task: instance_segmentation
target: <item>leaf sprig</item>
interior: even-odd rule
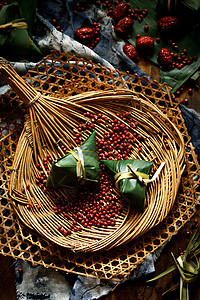
[[[154,281],[168,274],[177,269],[179,269],[178,270],[180,274],[180,300],[189,300],[189,284],[195,281],[199,275],[200,273],[200,257],[197,256],[200,254],[200,228],[198,227],[195,232],[187,246],[185,253],[181,255],[176,259],[173,254],[174,253],[171,253],[174,260],[175,264],[157,276],[147,281],[148,282]],[[164,293],[164,294],[177,288],[179,286],[177,285],[171,288]]]

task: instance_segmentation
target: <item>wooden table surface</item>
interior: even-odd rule
[[[191,229],[194,218],[200,221],[200,212],[197,212],[194,217],[186,223],[186,225],[180,230],[176,236],[174,236],[164,249],[161,255],[158,259],[155,265],[156,272],[152,274],[140,279],[129,281],[119,286],[110,294],[101,298],[103,300],[131,300],[129,299],[156,300],[164,299],[179,300],[179,290],[169,294],[162,296],[162,293],[172,287],[178,280],[177,272],[172,273],[152,283],[147,283],[146,280],[151,278],[151,277],[159,274],[173,264],[173,260],[171,254],[172,251],[177,258],[178,254],[178,247],[185,249],[189,240],[186,235],[186,232]],[[0,300],[16,300],[15,280],[14,263],[14,259],[10,257],[5,257],[0,254]],[[189,99],[188,108],[193,108],[200,114],[200,95],[198,85],[200,86],[200,79],[197,86],[194,81],[189,81],[184,84],[182,94],[176,98]],[[158,80],[159,73],[159,69],[145,58],[143,57],[139,57],[138,66],[153,79]],[[190,287],[190,300],[200,300],[200,277]],[[188,94],[188,88],[192,88],[192,94]]]

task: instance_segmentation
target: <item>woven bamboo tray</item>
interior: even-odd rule
[[[176,200],[172,213],[169,217],[169,224],[167,223],[168,217],[160,224],[159,229],[157,227],[145,237],[145,235],[142,236],[142,242],[135,244],[133,244],[130,251],[130,244],[127,248],[124,246],[123,250],[120,248],[110,251],[104,255],[105,259],[102,257],[102,253],[98,251],[98,254],[92,258],[93,264],[91,265],[91,255],[87,258],[87,254],[83,254],[80,264],[76,260],[78,257],[74,254],[70,253],[70,260],[68,256],[67,261],[72,262],[72,268],[70,271],[75,272],[86,273],[92,276],[111,278],[120,275],[126,276],[137,264],[145,258],[147,254],[153,251],[172,235],[176,232],[179,226],[183,225],[187,218],[189,218],[194,212],[194,204],[196,200],[194,189],[190,187],[193,185],[192,178],[193,172],[189,171],[190,175],[186,178],[187,186],[189,179],[189,194],[188,192],[189,197],[181,194],[181,200],[179,204],[179,193]],[[47,88],[46,93],[51,93],[55,90],[61,89],[61,91],[66,90],[66,86],[60,86],[59,83],[61,79],[54,76],[60,73],[61,77],[60,69],[64,71],[66,77],[72,77],[73,75],[74,66],[80,68],[80,73],[82,70],[83,77],[80,78],[80,82],[81,88],[78,90],[77,72],[75,72],[74,89],[72,89],[73,80],[67,81],[66,84],[68,88],[69,94],[73,94],[75,89],[77,93],[78,92],[86,89],[91,90],[99,84],[98,76],[103,76],[101,74],[109,73],[109,79],[112,78],[116,88],[120,84],[124,88],[131,83],[133,89],[145,92],[145,90],[147,94],[151,93],[150,98],[158,105],[160,101],[161,106],[160,107],[163,112],[168,114],[169,118],[173,121],[182,133],[185,138],[185,142],[188,142],[188,136],[179,110],[173,108],[173,103],[169,96],[169,93],[164,92],[158,84],[150,82],[145,78],[143,78],[143,84],[141,84],[141,79],[136,76],[126,75],[130,78],[124,81],[125,74],[117,72],[117,80],[113,78],[116,76],[116,72],[98,66],[90,62],[86,62],[83,60],[62,55],[57,52],[58,56],[54,61],[51,66],[53,69],[48,79],[46,78],[41,80],[40,76],[38,78],[34,75],[44,75],[43,70],[44,66],[53,58],[54,53],[46,59],[34,70],[27,75],[30,81],[37,86],[39,82],[39,90],[44,92],[44,86],[48,83],[49,88]],[[24,230],[19,223],[19,231],[24,240],[28,243],[33,244],[38,247],[36,251],[40,258],[37,258],[38,262],[48,266],[47,260],[42,257],[40,251],[45,250],[52,254],[51,246],[54,248],[58,246],[53,245],[48,241],[42,241],[41,237],[37,237],[33,234]],[[185,175],[191,167],[199,168],[198,167],[193,149],[190,149],[190,157],[195,161],[189,162],[185,161],[186,165]],[[129,256],[128,264],[124,264],[124,268],[121,269],[120,264],[116,263],[115,256],[116,255],[118,261],[120,255],[118,251],[123,251],[122,253],[127,253],[124,257],[126,261]],[[61,254],[63,249],[58,247],[57,257],[60,262],[57,266],[62,265],[61,269],[63,269],[63,258]],[[85,78],[85,74],[87,76],[88,71],[88,75],[93,73],[97,76],[97,80]],[[32,253],[31,259],[29,254],[26,251],[26,255],[21,258],[33,261],[34,254]],[[12,108],[14,103],[19,101],[17,97],[9,93],[6,95],[12,96]],[[110,88],[110,86],[101,82],[100,89]],[[10,254],[7,250],[8,255],[17,255],[13,253],[19,251],[18,245],[14,252],[12,249]],[[70,61],[69,65],[70,67],[67,71],[62,67],[67,65],[66,61]],[[5,152],[6,143],[4,141],[2,149],[4,156],[8,151]],[[2,105],[6,107],[9,104],[5,104],[8,100],[4,96]],[[12,150],[11,145],[15,145],[18,138],[16,135],[15,140],[8,148]],[[9,152],[9,161],[6,157],[6,163],[12,163],[11,156]],[[80,271],[75,270],[78,266],[82,266],[84,270]],[[8,170],[3,173],[4,178],[9,175]],[[5,248],[8,246],[4,246],[6,244],[4,240],[3,247],[4,254],[6,253]],[[182,189],[184,179],[183,177],[180,188]],[[108,266],[104,269],[106,260],[108,262]],[[160,236],[157,230],[161,230],[162,234]],[[81,66],[88,66],[83,70]],[[183,212],[179,213],[182,206]],[[132,253],[130,257],[127,251]],[[94,263],[94,257],[98,259]],[[64,269],[69,271],[65,265]],[[86,86],[84,81],[88,81]],[[2,140],[7,140],[7,136]],[[29,250],[32,246],[27,246]],[[89,258],[90,263],[86,263]],[[50,80],[54,83],[49,84]],[[18,231],[15,231],[14,237]],[[9,136],[13,136],[13,132]],[[3,197],[4,201],[7,198]],[[177,215],[177,219],[176,220],[175,214]],[[154,246],[153,241],[156,241]],[[168,109],[163,106],[166,105]],[[174,115],[173,109],[176,113]],[[176,208],[178,211],[178,216],[177,213]],[[172,214],[174,209],[174,215]],[[52,267],[56,267],[56,263],[55,265]],[[66,259],[66,254],[64,256]],[[69,88],[70,84],[71,88]],[[178,115],[176,115],[178,111]],[[52,265],[51,261],[50,265]]]
[[[57,97],[41,95],[38,91],[21,79],[9,64],[3,60],[0,65],[0,74],[25,103],[28,112],[22,133],[19,139],[13,164],[10,182],[10,193],[15,211],[22,222],[31,229],[36,231],[52,242],[76,252],[81,251],[90,251],[107,250],[128,242],[143,234],[163,220],[167,215],[173,206],[185,164],[183,137],[174,124],[143,94],[126,90],[118,89],[114,91],[87,92],[69,97],[61,94]],[[108,176],[101,166],[102,171],[100,192],[89,187],[85,190],[82,186],[74,197],[71,189],[46,189],[44,184],[48,175],[47,170],[51,168],[51,161],[64,156],[66,152],[80,144],[80,138],[83,140],[96,129],[99,158],[119,159],[128,158],[152,161],[154,165],[154,170],[159,172],[158,163],[163,169],[154,182],[147,185],[146,202],[144,212],[131,208],[129,202],[124,200]]]

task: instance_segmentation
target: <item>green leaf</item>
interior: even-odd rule
[[[79,147],[75,147],[74,149],[70,151],[64,156],[55,160],[52,165],[50,172],[47,178],[46,186],[51,188],[62,187],[76,187],[83,184],[89,185],[95,187],[99,187],[100,181],[100,171],[96,145],[96,134],[94,130],[93,133],[89,136],[87,138]],[[78,170],[83,170],[79,174]],[[78,166],[81,168],[79,169]]]
[[[0,49],[1,55],[8,59],[14,59],[29,58],[37,60],[43,56],[40,50],[31,38],[29,33],[27,29],[8,29],[0,32]],[[17,19],[22,19],[23,17],[22,12],[21,14],[21,9],[17,1],[13,2],[7,5],[3,6],[0,11],[0,25],[9,23]],[[30,19],[28,17],[27,22],[30,22]],[[35,1],[30,1],[31,4]],[[32,17],[34,12],[31,13]]]
[[[199,71],[198,71],[194,73],[191,78],[192,80],[196,81],[199,77],[200,76]]]
[[[159,279],[164,276],[170,273],[176,269],[176,266],[174,265],[172,266],[157,276],[151,279],[146,281],[147,282],[155,281],[155,280]]]
[[[148,282],[150,282],[158,279],[168,274],[177,268],[180,274],[180,300],[189,300],[189,283],[190,283],[196,280],[199,274],[200,268],[200,258],[199,261],[195,254],[198,253],[199,255],[200,243],[200,228],[197,228],[197,229],[189,242],[185,253],[176,259],[172,252],[171,254],[175,262],[175,265],[174,265],[159,275],[147,281]],[[164,293],[163,295],[167,293],[168,292],[172,291],[178,286],[176,285],[175,285]],[[194,259],[195,260],[197,264],[194,263]]]
[[[183,267],[186,271],[187,269],[187,272],[191,272],[192,275],[198,275],[198,265],[196,265],[191,259],[188,261],[183,261]]]
[[[151,171],[153,166],[153,162],[143,160],[135,159],[128,159],[124,160],[100,160],[106,167],[114,176],[116,186],[125,199],[127,199],[132,206],[141,211],[145,210],[144,209],[144,202],[146,189],[146,185],[138,180],[132,177],[130,169],[137,173],[143,173],[143,178],[145,178],[145,175],[149,175]]]
[[[194,10],[199,10],[200,8],[200,4],[199,0],[182,0],[181,2],[186,6]]]
[[[177,284],[173,286],[167,290],[163,293],[162,292],[162,296],[163,296],[169,292],[175,291],[179,286],[179,284]]]
[[[173,254],[174,253],[171,253],[174,260],[181,276],[184,282],[189,283],[194,281],[198,275],[198,272],[192,271],[192,272],[185,268],[184,265],[183,258],[185,257],[181,256],[179,256],[176,260],[175,258]]]
[[[187,259],[187,257],[192,258],[195,254],[196,256],[198,252],[199,254],[200,248],[200,228],[197,228],[194,234],[190,240],[186,249],[185,255],[184,255]]]
[[[28,25],[29,31],[31,31],[33,24],[35,16],[35,12],[37,5],[38,0],[17,0],[19,1],[8,0],[7,3],[10,4],[16,3],[19,7],[20,11],[20,13],[26,21]],[[2,4],[6,1],[0,1],[1,4],[2,2]]]
[[[189,300],[189,292],[188,283],[185,283],[181,277],[180,278],[180,300]]]
[[[192,30],[183,34],[180,38],[176,43],[179,48],[179,55],[183,49],[187,49],[187,55],[192,57],[197,54],[198,60],[189,65],[186,65],[182,68],[180,70],[176,68],[172,70],[168,71],[160,71],[159,82],[161,83],[165,82],[172,88],[171,92],[175,92],[181,85],[197,71],[200,66],[200,33],[199,29],[197,30]],[[165,39],[160,36],[157,27],[157,23],[159,19],[157,15],[157,10],[158,0],[146,1],[130,0],[130,5],[132,9],[135,8],[148,9],[148,14],[143,20],[141,24],[136,20],[134,23],[133,28],[129,42],[134,45],[136,41],[136,34],[140,34],[142,36],[147,35],[153,37],[155,40],[158,36],[160,39],[160,44],[155,41],[155,45],[154,52],[150,55],[146,56],[153,62],[158,65],[157,56],[158,51],[162,48],[165,47],[169,48],[173,53],[174,51],[169,45]],[[145,32],[144,28],[145,24],[149,26],[149,32]]]
[[[38,0],[19,0],[18,1],[20,8],[22,16],[23,16],[28,24],[29,31],[31,32],[33,25],[35,16],[35,12]]]

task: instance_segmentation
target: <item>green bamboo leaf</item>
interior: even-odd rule
[[[185,261],[183,262],[183,266],[184,270],[187,270],[186,274],[187,273],[191,272],[191,274],[196,275],[198,275],[198,266],[191,260],[187,261]]]
[[[176,68],[172,70],[168,71],[164,71],[160,70],[159,82],[161,83],[165,82],[172,88],[171,92],[175,92],[179,87],[197,71],[200,66],[200,38],[199,30],[192,30],[186,34],[180,37],[180,38],[177,42],[179,49],[179,54],[183,49],[187,49],[188,56],[192,57],[197,54],[198,60],[189,65],[186,65],[182,68],[180,70]],[[174,52],[167,42],[159,34],[157,27],[157,22],[159,18],[157,15],[157,8],[159,0],[145,1],[134,0],[130,0],[130,5],[132,9],[135,8],[148,9],[148,14],[143,20],[141,24],[136,20],[134,23],[133,29],[129,41],[131,44],[135,45],[136,39],[136,34],[140,34],[142,36],[147,35],[153,37],[155,40],[158,36],[160,39],[160,43],[155,43],[155,48],[152,54],[147,56],[151,61],[158,65],[157,56],[158,51],[164,47],[170,48],[169,49]],[[147,33],[145,32],[144,27],[145,25],[149,26],[149,32]]]
[[[185,276],[185,273],[182,269],[183,264],[181,256],[178,257],[178,259],[175,258],[172,252],[171,254],[172,256],[178,269],[181,276],[184,281],[188,280],[187,279]]]
[[[197,266],[199,272],[200,270],[200,259],[198,260],[196,256],[195,257],[197,261]]]
[[[200,76],[199,71],[198,71],[194,73],[191,78],[192,80],[196,81],[199,77]]]
[[[182,278],[180,276],[180,300],[189,300],[189,289],[188,284],[184,282]]]
[[[18,1],[21,11],[22,16],[23,16],[28,24],[29,31],[31,32],[32,30],[33,25],[35,16],[35,13],[37,5],[38,0],[28,0],[30,1],[24,0],[18,0]]]
[[[170,273],[176,269],[176,266],[174,265],[172,266],[157,276],[151,279],[146,281],[147,282],[155,281],[156,280]]]
[[[194,249],[194,253],[193,251],[191,256],[190,254],[190,257],[197,256],[199,253],[200,255],[200,249],[196,249],[195,251]]]
[[[200,230],[198,227],[197,229],[189,242],[187,247],[186,250],[185,255],[186,259],[187,257],[191,258],[192,257],[198,253],[200,252]]]
[[[0,32],[0,49],[1,55],[8,59],[13,58],[11,59],[26,58],[30,58],[34,60],[37,60],[42,57],[42,53],[33,40],[29,32],[29,28],[25,29],[12,29],[11,29]],[[0,26],[5,24],[10,23],[17,19],[21,19],[24,17],[21,12],[21,8],[17,1],[9,1],[8,5],[3,6],[0,11]],[[35,1],[29,0],[31,1],[27,1],[27,8],[29,12],[28,6]],[[30,18],[26,19],[27,23],[30,22]],[[32,16],[35,15],[35,11],[32,11]]]
[[[183,267],[183,258],[184,257],[180,256],[176,259],[175,258],[173,254],[174,253],[171,253],[177,267],[182,278],[184,282],[188,283],[193,282],[196,278],[198,274],[196,274],[193,272],[191,272]]]
[[[93,133],[85,139],[85,141],[78,147],[76,147],[72,150],[67,152],[67,154],[60,158],[56,159],[53,163],[49,174],[47,178],[46,186],[49,188],[66,187],[70,186],[75,187],[82,185],[95,186],[98,188],[100,183],[100,175],[99,162],[97,153],[96,142],[96,134],[94,130]]]
[[[35,16],[35,12],[37,5],[38,0],[20,0],[16,1],[10,0],[6,0],[7,4],[11,4],[15,2],[16,3],[19,5],[21,15],[24,17],[28,25],[29,30],[31,31],[33,24]],[[0,1],[0,3],[4,3],[4,1]]]
[[[188,7],[194,10],[197,10],[197,12],[200,8],[200,4],[199,0],[182,0],[181,2]]]
[[[179,284],[177,284],[173,286],[169,289],[163,293],[162,292],[162,296],[163,296],[169,292],[175,291],[179,286]]]
[[[195,232],[187,246],[186,251],[184,254],[180,256],[176,259],[172,252],[171,254],[175,262],[175,265],[174,265],[159,275],[147,281],[148,282],[156,280],[168,274],[177,268],[180,274],[180,300],[189,300],[189,283],[193,282],[198,277],[200,269],[200,258],[198,261],[198,258],[194,254],[200,250],[200,229],[198,228]],[[174,290],[179,285],[175,285],[163,293],[163,295],[164,295],[169,292]],[[196,265],[195,263],[194,261],[196,261]]]
[[[146,185],[138,180],[132,177],[135,176],[135,174],[131,174],[130,169],[131,167],[132,172],[140,173],[143,178],[146,177],[148,178],[153,166],[153,162],[135,159],[129,159],[127,160],[119,160],[121,161],[113,160],[101,160],[101,161],[111,173],[114,177],[116,186],[119,190],[122,195],[129,201],[132,206],[141,211],[145,210],[144,209],[144,202],[146,189]],[[131,178],[128,176],[131,175]]]

